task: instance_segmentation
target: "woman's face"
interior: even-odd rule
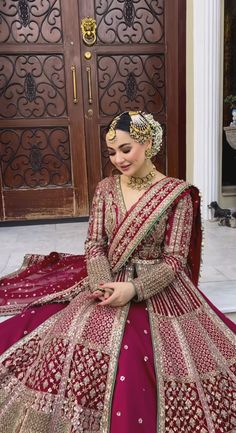
[[[115,139],[111,141],[106,137],[107,146],[110,159],[111,163],[123,174],[127,176],[141,176],[144,174],[142,173],[146,168],[146,162],[145,151],[150,145],[149,141],[143,144],[141,144],[130,137],[130,133],[117,129]]]

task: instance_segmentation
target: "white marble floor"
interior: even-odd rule
[[[200,281],[199,285],[201,289],[212,302],[223,312],[227,314],[230,318],[236,322],[236,229],[232,228],[219,226],[217,222],[206,221],[204,225],[205,227],[205,236],[202,260],[203,261]]]
[[[47,254],[52,251],[65,252],[78,254],[83,252],[83,246],[88,226],[87,222],[72,222],[68,223],[58,223],[31,225],[19,225],[9,227],[5,226],[0,226],[0,276],[5,275],[14,271],[21,266],[24,254],[33,253]],[[213,303],[222,311],[228,314],[232,318],[236,317],[236,229],[225,227],[220,227],[217,222],[205,222],[205,244],[203,256],[203,262],[200,283],[200,287]]]

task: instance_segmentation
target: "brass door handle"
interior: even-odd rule
[[[92,90],[92,86],[91,71],[91,67],[87,67],[86,69],[87,75],[88,91],[88,103],[91,104],[93,103]]]
[[[79,100],[78,98],[77,91],[77,87],[76,70],[76,66],[74,65],[71,66],[72,76],[73,92],[73,103],[76,104],[77,104]]]

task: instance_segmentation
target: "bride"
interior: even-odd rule
[[[1,313],[19,313],[0,325],[0,433],[6,433],[192,433],[233,433],[236,429],[236,403],[235,376],[236,368],[235,325],[214,307],[197,288],[200,263],[201,235],[199,194],[197,188],[181,180],[165,176],[152,165],[151,159],[161,148],[162,130],[151,114],[136,112],[124,112],[112,120],[107,132],[106,138],[110,161],[122,174],[106,178],[98,184],[94,197],[85,247],[85,257],[54,253],[46,257],[28,257],[23,269],[16,274],[3,278],[0,283]]]

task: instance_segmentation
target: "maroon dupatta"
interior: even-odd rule
[[[178,203],[179,200],[189,193],[192,197],[193,209],[193,224],[188,259],[188,263],[191,273],[191,278],[195,285],[198,281],[200,267],[201,247],[202,237],[200,211],[200,198],[198,189],[185,182],[178,179],[167,177],[152,185],[126,214],[124,218],[117,227],[112,236],[108,252],[108,257],[113,273],[118,272],[126,263],[129,258],[154,225],[168,209]],[[160,181],[162,186],[160,190]]]

